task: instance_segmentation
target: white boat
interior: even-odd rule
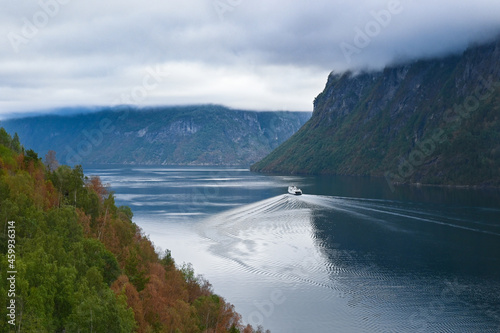
[[[288,189],[288,193],[295,195],[302,195],[302,190],[298,188],[295,186],[289,186]]]

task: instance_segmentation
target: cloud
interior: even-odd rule
[[[457,2],[448,0],[358,0],[276,1],[253,0],[187,0],[182,2],[150,0],[140,2],[127,0],[116,1],[42,0],[27,3],[5,0],[0,18],[0,113],[66,105],[110,105],[135,89],[137,94],[149,69],[160,67],[169,71],[170,75],[140,98],[134,100],[141,105],[164,104],[219,103],[238,108],[311,110],[314,97],[322,90],[329,72],[362,69],[379,69],[395,61],[405,61],[463,51],[471,42],[481,42],[497,36],[500,31],[500,2],[482,0]]]

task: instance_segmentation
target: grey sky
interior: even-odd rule
[[[496,0],[400,0],[364,0],[356,1],[338,0],[294,1],[274,0],[186,0],[182,1],[152,0],[135,1],[125,0],[52,0],[30,1],[0,0],[0,115],[12,112],[30,111],[58,106],[131,104],[156,105],[215,103],[237,108],[264,110],[312,110],[312,100],[323,88],[329,72],[380,68],[395,61],[436,56],[462,51],[472,42],[480,42],[496,36],[500,31],[500,2]]]

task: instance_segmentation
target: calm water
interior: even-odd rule
[[[160,249],[171,249],[177,263],[191,262],[197,272],[209,279],[216,291],[236,306],[246,322],[280,332],[500,332],[500,196],[498,192],[433,188],[400,188],[393,194],[383,180],[341,177],[318,177],[272,176],[255,174],[243,169],[227,169],[203,167],[113,167],[85,167],[86,175],[99,175],[116,193],[117,203],[130,206],[134,212],[134,220]],[[303,189],[304,196],[286,195],[286,187],[292,183]]]

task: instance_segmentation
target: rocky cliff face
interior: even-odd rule
[[[248,166],[262,158],[297,131],[310,117],[312,113],[302,112],[256,112],[231,110],[220,106],[208,105],[202,106],[154,108],[140,109],[128,108],[110,109],[95,113],[67,116],[43,116],[5,121],[0,124],[10,133],[17,132],[26,147],[44,154],[50,149],[55,150],[60,161],[69,164],[91,163],[136,164],[207,165],[241,165]]]
[[[380,72],[331,74],[323,92],[316,97],[313,116],[296,134],[265,158],[252,167],[254,171],[296,173],[316,173],[385,176],[390,184],[411,182],[416,183],[477,185],[500,185],[500,39],[490,44],[472,47],[462,54],[439,59],[425,60],[398,66],[389,67]]]

